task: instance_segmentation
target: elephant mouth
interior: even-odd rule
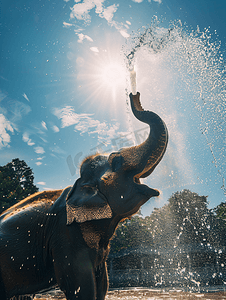
[[[151,188],[145,184],[140,183],[140,179],[136,178],[136,181],[134,182],[135,186],[135,190],[136,190],[141,194],[145,196],[149,199],[152,197],[159,196],[159,191]]]
[[[141,182],[140,178],[136,177],[137,176],[134,176],[134,180],[135,188],[139,190],[139,192],[145,196],[149,196],[148,200],[151,197],[158,196],[160,195],[159,191],[155,189],[150,188],[150,187],[145,184],[141,183]]]

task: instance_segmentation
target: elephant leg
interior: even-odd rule
[[[6,295],[5,293],[0,290],[0,299],[3,300],[7,300]]]
[[[106,261],[99,266],[98,267],[95,272],[96,284],[96,300],[104,300],[108,289],[108,281],[107,266]]]
[[[2,300],[6,300],[7,299],[6,296],[5,289],[3,281],[1,277],[1,273],[0,275],[0,299]]]
[[[59,284],[60,289],[64,292],[65,295],[67,300],[96,300],[96,293],[94,275],[93,273],[89,274],[86,274],[86,276],[83,275],[82,272],[79,272],[80,276],[81,276],[80,280],[71,274],[67,276],[62,277]]]
[[[93,271],[92,265],[88,259],[85,261],[83,261],[78,264],[74,265],[70,262],[69,264],[65,265],[55,263],[54,268],[55,268],[55,272],[57,283],[60,288],[65,294],[67,300],[96,300],[96,290],[95,275]]]

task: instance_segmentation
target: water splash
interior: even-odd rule
[[[211,34],[210,29],[206,29],[202,32],[198,27],[194,30],[182,25],[180,21],[174,22],[168,28],[160,27],[160,23],[156,18],[149,28],[143,27],[136,33],[132,36],[124,50],[126,66],[130,72],[135,66],[140,65],[140,73],[144,74],[146,72],[150,79],[152,85],[150,89],[152,94],[158,99],[158,107],[162,105],[163,113],[171,115],[177,111],[178,115],[182,112],[188,115],[203,136],[206,144],[212,157],[212,162],[216,168],[221,182],[221,188],[226,196],[225,176],[226,164],[225,150],[226,144],[225,138],[226,126],[226,108],[225,87],[226,79],[223,54],[221,52],[221,43],[218,38],[216,32]],[[182,150],[182,144],[179,145],[179,140],[175,137],[175,147]],[[191,163],[187,163],[187,169],[184,161],[183,168],[179,173],[183,174],[185,167],[188,171]],[[144,68],[145,63],[141,61],[145,59],[149,67]],[[184,135],[191,135],[188,130]],[[200,139],[196,137],[198,145]],[[148,89],[147,80],[145,88]],[[168,104],[162,99],[167,99]],[[141,78],[137,77],[138,83]],[[192,177],[192,170],[189,176]],[[201,147],[198,152],[202,151]],[[180,110],[178,114],[178,107]],[[174,177],[172,183],[176,177]]]
[[[140,29],[138,31],[129,41],[129,46],[132,50],[129,51],[129,54],[126,54],[127,63],[127,67],[131,72],[134,68],[134,61],[136,56],[137,50],[138,52],[141,48],[145,48],[150,52],[156,54],[160,52],[166,48],[169,44],[170,43],[175,41],[174,28],[172,27],[168,29],[159,27],[159,22],[157,18],[155,17],[152,22],[151,26],[147,28],[144,26]]]

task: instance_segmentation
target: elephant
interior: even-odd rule
[[[159,191],[141,183],[141,179],[150,175],[163,157],[168,143],[168,131],[164,122],[156,113],[142,109],[140,101],[140,92],[135,95],[129,94],[133,115],[140,121],[149,125],[150,129],[149,135],[145,141],[139,145],[123,148],[108,155],[96,153],[85,158],[80,166],[80,176],[73,185],[62,190],[38,192],[19,202],[1,214],[0,219],[0,300],[6,300],[14,296],[34,294],[57,285],[64,293],[67,300],[104,300],[108,289],[108,278],[106,262],[110,246],[110,241],[119,223],[123,220],[132,216],[151,198],[159,195]]]

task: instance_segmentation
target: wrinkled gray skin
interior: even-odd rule
[[[150,125],[150,134],[146,141],[140,145],[122,149],[107,156],[97,154],[86,158],[81,165],[80,177],[75,183],[73,187],[69,187],[63,190],[43,192],[32,195],[9,209],[0,216],[0,299],[4,300],[14,296],[34,294],[41,290],[49,288],[57,284],[65,294],[68,300],[103,300],[107,292],[108,284],[106,261],[109,250],[109,242],[119,222],[137,212],[141,206],[153,196],[158,196],[160,192],[140,183],[140,179],[150,175],[161,159],[166,149],[168,138],[166,126],[159,116],[152,112],[143,110],[139,101],[140,93],[134,96],[130,94],[131,105],[134,116],[141,121]]]

